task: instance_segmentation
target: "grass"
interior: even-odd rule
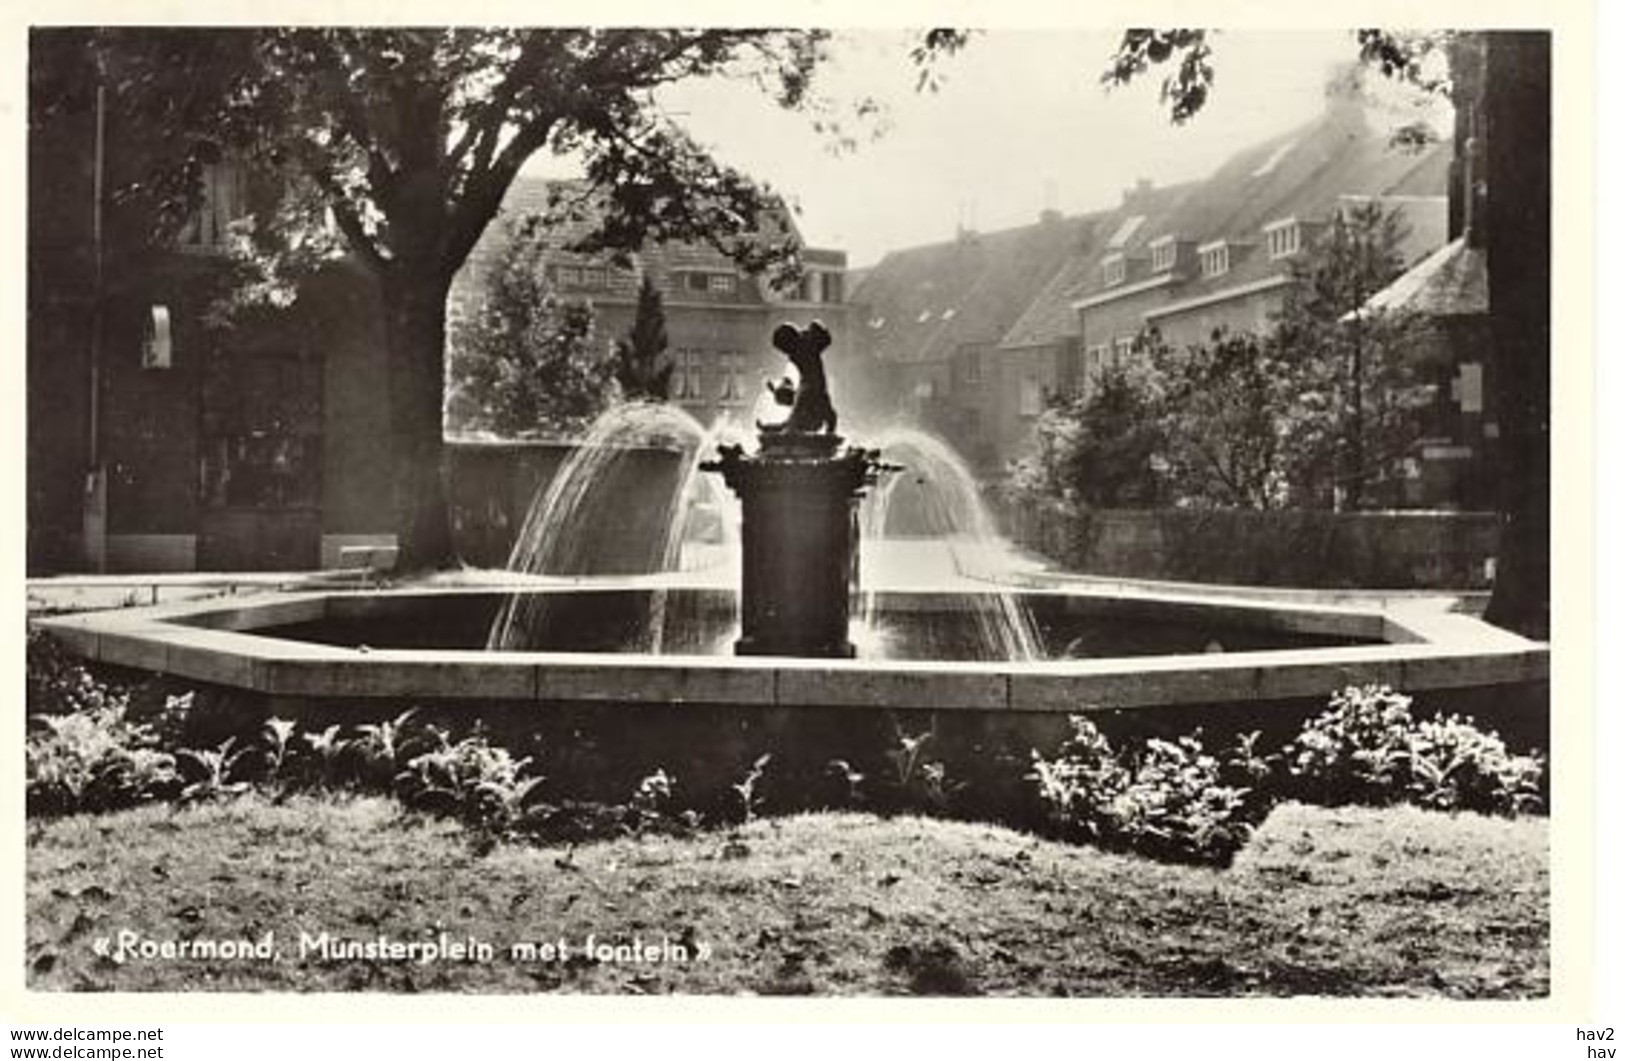
[[[390,800],[299,797],[277,805],[256,797],[178,810],[161,807],[32,823],[27,866],[27,981],[34,990],[380,991],[1151,996],[1326,995],[1525,998],[1549,991],[1547,822],[1389,809],[1279,807],[1228,870],[1175,866],[1059,844],[989,825],[830,813],[758,821],[732,832],[624,839],[571,849],[500,846],[485,855],[458,824],[406,813]],[[298,955],[299,932],[357,939],[475,938],[495,946],[494,961],[417,963]],[[153,941],[253,939],[273,932],[278,961],[177,958],[115,962],[96,955],[92,942],[124,929]],[[669,941],[689,949],[689,962],[596,961],[579,953],[588,934],[612,943]],[[513,961],[511,944],[562,940],[569,948],[562,960]]]

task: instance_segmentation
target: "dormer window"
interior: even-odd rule
[[[1149,247],[1151,258],[1151,270],[1153,274],[1158,274],[1172,271],[1176,262],[1177,248],[1174,237],[1170,235],[1161,237],[1150,242]]]
[[[1101,265],[1103,282],[1106,287],[1122,284],[1126,278],[1126,259],[1120,254],[1112,254],[1103,259]]]
[[[1228,244],[1222,240],[1208,243],[1199,247],[1198,252],[1202,277],[1208,278],[1221,276],[1228,272],[1230,267],[1230,249]]]
[[[1301,249],[1301,226],[1296,218],[1288,218],[1271,223],[1263,228],[1268,256],[1272,260],[1285,258],[1295,254]]]

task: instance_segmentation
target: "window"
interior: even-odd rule
[[[1125,367],[1128,363],[1134,347],[1134,337],[1119,337],[1114,341],[1111,362],[1113,369],[1119,370]]]
[[[230,225],[246,216],[246,177],[241,167],[229,162],[204,163],[200,170],[201,199],[197,210],[180,234],[179,243],[182,248],[203,249],[224,248],[229,241]]]
[[[1107,286],[1113,286],[1123,283],[1126,278],[1126,261],[1121,254],[1114,254],[1103,259],[1101,265],[1103,283]]]
[[[1151,242],[1149,246],[1151,254],[1151,268],[1153,273],[1162,273],[1171,271],[1175,266],[1177,247],[1173,236],[1165,236]]]
[[[727,403],[737,403],[743,400],[744,392],[743,388],[744,356],[740,352],[728,351],[719,354],[719,365],[720,383],[718,397],[720,401]]]
[[[735,279],[732,275],[720,274],[713,274],[708,277],[708,289],[711,293],[722,294],[732,294],[736,288]]]
[[[1204,277],[1214,277],[1223,275],[1229,271],[1229,247],[1224,241],[1219,241],[1204,245],[1198,249],[1200,260],[1201,272]]]
[[[1270,224],[1264,229],[1268,251],[1268,256],[1272,259],[1280,259],[1297,253],[1301,246],[1300,226],[1296,219],[1287,219]]]
[[[698,272],[685,273],[685,284],[688,289],[694,291],[703,291],[707,289],[707,274]]]
[[[843,302],[842,284],[843,276],[839,273],[830,272],[821,274],[823,282],[823,299],[825,303],[837,304]]]
[[[1106,370],[1108,348],[1104,343],[1088,347],[1085,353],[1085,377],[1092,384],[1098,382]]]
[[[218,351],[206,357],[202,383],[202,427],[198,450],[201,501],[207,508],[312,509],[321,503],[322,366],[318,360],[273,354],[233,357]]]
[[[982,372],[981,355],[975,351],[964,356],[962,372],[962,378],[966,384],[975,385],[982,383]]]
[[[581,268],[574,266],[560,266],[557,270],[557,282],[562,286],[580,286],[583,281],[583,272]]]
[[[586,287],[601,288],[606,284],[606,273],[603,268],[593,267],[581,268],[581,284]]]
[[[680,349],[677,355],[675,379],[675,397],[679,400],[694,401],[703,400],[703,378],[704,356],[701,351],[689,349]]]

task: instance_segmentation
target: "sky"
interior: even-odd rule
[[[850,267],[870,266],[889,250],[951,239],[961,225],[986,232],[1033,222],[1047,206],[1069,214],[1110,207],[1141,177],[1162,185],[1205,176],[1231,153],[1312,119],[1323,107],[1324,85],[1335,64],[1351,62],[1357,52],[1350,32],[1230,31],[1214,38],[1216,81],[1207,107],[1185,126],[1173,126],[1158,99],[1159,72],[1127,88],[1106,89],[1099,81],[1118,34],[1067,30],[1008,30],[980,33],[963,51],[940,62],[940,90],[918,92],[906,31],[867,30],[839,33],[819,84],[839,116],[867,96],[882,104],[885,118],[869,125],[855,150],[840,154],[803,114],[782,111],[754,87],[732,82],[690,83],[674,87],[661,98],[665,109],[724,160],[769,183],[799,207],[798,224],[809,245],[846,250]],[[558,161],[544,158],[531,172],[567,173]]]

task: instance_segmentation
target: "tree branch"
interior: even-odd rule
[[[336,223],[351,247],[380,276],[392,266],[392,260],[366,230],[353,204],[328,167],[311,154],[301,150],[300,155],[301,164],[326,197]]]

